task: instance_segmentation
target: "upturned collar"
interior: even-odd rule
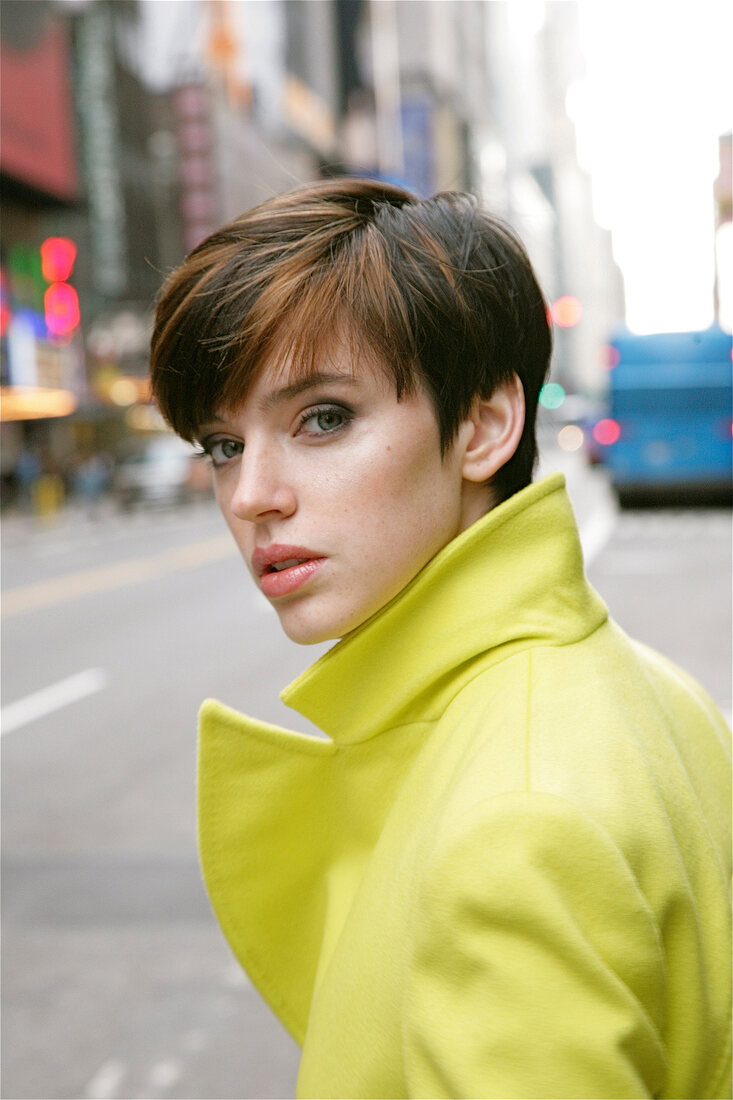
[[[500,659],[514,649],[534,644],[563,644],[585,637],[607,617],[607,609],[585,579],[581,546],[563,475],[557,472],[515,494],[448,543],[392,601],[336,645],[281,693],[282,700],[323,730],[337,744],[353,744],[375,736],[394,725],[437,717],[471,672],[473,661],[491,651]]]

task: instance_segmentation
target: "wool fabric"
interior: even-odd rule
[[[328,739],[303,736],[241,715],[211,699],[201,708],[199,749],[199,837],[203,874],[217,918],[243,968],[303,1049],[297,1092],[300,1097],[730,1098],[730,734],[711,699],[684,671],[623,633],[585,577],[579,535],[561,474],[531,485],[496,508],[446,546],[393,601],[335,646],[282,693],[284,700],[320,727]]]

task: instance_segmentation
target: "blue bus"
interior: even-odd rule
[[[622,502],[644,497],[692,499],[731,498],[733,453],[733,384],[731,335],[716,325],[704,331],[645,335],[636,335],[623,328],[614,332],[608,345],[609,389],[609,415],[596,423],[592,433],[598,456],[608,467],[614,488]]]

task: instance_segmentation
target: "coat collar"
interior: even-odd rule
[[[337,744],[355,744],[398,724],[437,717],[471,672],[473,661],[491,651],[500,660],[510,649],[535,644],[564,644],[589,634],[607,616],[607,610],[585,579],[579,538],[563,475],[557,472],[515,494],[453,540],[387,606],[333,648],[282,692],[281,699],[322,729]]]

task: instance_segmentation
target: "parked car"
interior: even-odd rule
[[[209,469],[203,461],[197,458],[192,447],[175,435],[160,435],[150,440],[139,450],[127,456],[118,464],[113,480],[113,492],[122,507],[166,505],[183,503],[198,495],[209,491],[211,481]]]

